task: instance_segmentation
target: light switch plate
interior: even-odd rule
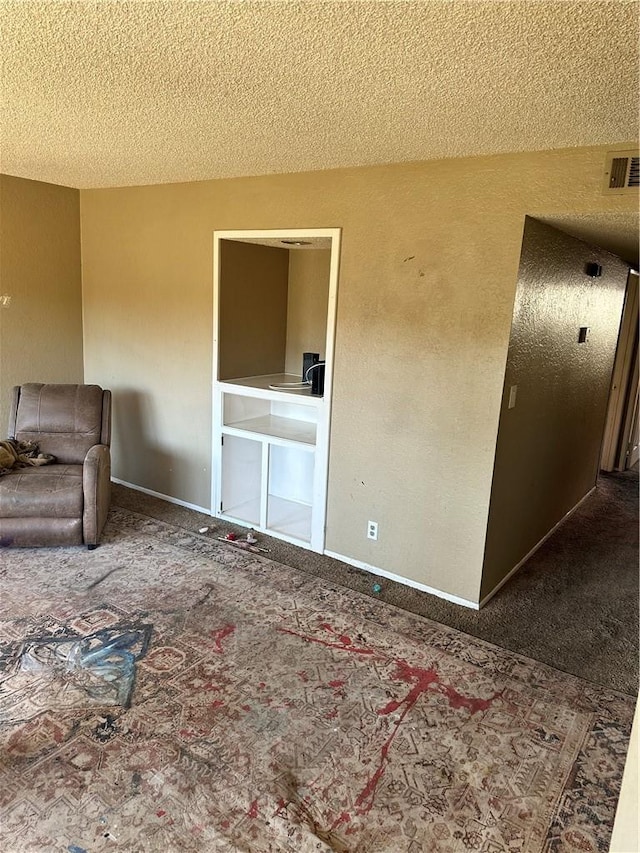
[[[509,410],[515,408],[516,402],[518,385],[512,385],[510,388],[508,406]]]

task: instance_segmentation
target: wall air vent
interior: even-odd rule
[[[621,193],[637,191],[640,186],[640,157],[637,151],[620,151],[618,152],[610,152],[607,156],[605,171],[604,189],[605,193]]]

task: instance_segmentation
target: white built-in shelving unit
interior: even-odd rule
[[[309,230],[216,232],[214,236],[214,330],[213,459],[212,505],[214,515],[322,553],[324,547],[336,298],[337,289],[340,229],[313,229]],[[230,300],[220,298],[224,288],[236,286],[235,270],[230,274],[222,260],[226,244],[222,241],[282,248],[289,252],[328,249],[326,282],[313,285],[326,287],[326,294],[321,294],[320,303],[326,307],[326,317],[320,318],[324,335],[325,382],[323,396],[312,396],[310,388],[273,388],[301,381],[302,365],[300,352],[300,373],[259,372],[263,357],[257,340],[263,338],[261,325],[248,331],[244,342],[242,317],[223,317]],[[319,318],[300,317],[299,310],[296,315],[276,318],[277,333],[299,341],[301,334],[290,326],[297,321],[301,326],[303,337],[310,320],[317,324]],[[238,353],[236,362],[254,366],[255,376],[228,376],[238,370],[227,356],[230,349]],[[252,288],[262,288],[259,270]],[[234,257],[242,253],[242,247],[233,246]],[[287,350],[289,363],[298,353]],[[284,354],[284,340],[276,343]],[[240,260],[238,267],[244,275],[245,269]],[[268,298],[268,293],[260,292],[260,299]],[[255,362],[250,354],[253,347],[256,351]],[[307,244],[298,248],[291,241]],[[227,273],[232,283],[224,282]],[[249,286],[242,280],[240,287]]]

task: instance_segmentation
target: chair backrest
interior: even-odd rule
[[[88,450],[95,444],[110,444],[111,418],[111,392],[94,385],[54,384],[30,383],[15,387],[8,434],[22,441],[33,441],[37,443],[41,452],[54,455],[58,462],[66,464],[82,464]]]

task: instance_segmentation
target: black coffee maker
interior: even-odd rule
[[[307,352],[303,354],[303,366],[302,377],[303,381],[311,383],[311,395],[316,396],[324,396],[325,361],[320,361],[319,353],[311,353]]]

